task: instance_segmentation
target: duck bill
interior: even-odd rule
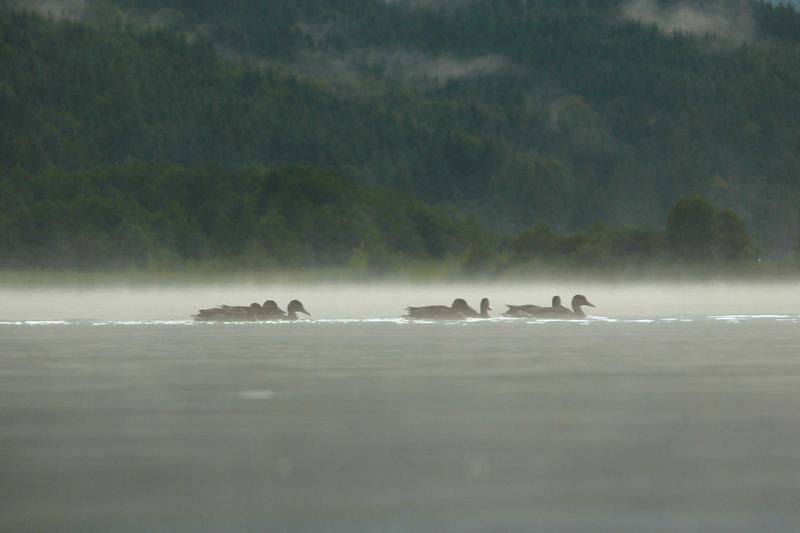
[[[592,307],[596,307],[595,305],[587,301],[584,305],[590,306]]]
[[[310,316],[312,315],[303,308],[298,311],[302,313],[303,313],[308,316]]]

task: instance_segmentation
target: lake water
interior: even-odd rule
[[[154,287],[84,289],[0,289],[0,509],[0,531],[373,532],[797,532],[800,523],[800,285],[572,285],[566,282],[536,285],[389,285]],[[555,292],[567,300],[579,290],[598,306],[593,317],[576,322],[499,319],[446,323],[409,323],[398,318],[407,304],[445,303],[461,295],[475,305],[487,295],[498,313],[506,303],[546,303]],[[192,311],[220,303],[244,304],[271,299],[300,298],[314,319],[297,323],[197,324],[188,319]]]

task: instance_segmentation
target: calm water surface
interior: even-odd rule
[[[800,314],[788,312],[799,290],[789,286],[769,305],[756,292],[745,314],[752,288],[707,288],[708,312],[675,313],[681,295],[691,300],[698,287],[614,295],[614,287],[584,292],[598,304],[597,317],[577,322],[506,320],[410,324],[396,318],[400,304],[444,302],[446,289],[395,289],[393,303],[374,303],[374,292],[332,288],[328,299],[302,298],[316,320],[289,324],[194,324],[185,316],[200,305],[220,303],[207,291],[154,291],[76,295],[72,292],[4,293],[4,299],[25,302],[0,317],[0,531],[535,532],[613,531],[618,532],[796,532],[800,525]],[[344,295],[350,295],[349,320],[337,319]],[[515,291],[494,287],[503,300]],[[85,302],[115,301],[107,308]]]

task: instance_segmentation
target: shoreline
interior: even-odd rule
[[[117,286],[122,287],[151,286],[209,286],[278,284],[305,285],[341,284],[346,285],[377,285],[408,284],[416,285],[469,283],[523,285],[554,281],[618,284],[749,284],[776,284],[800,282],[800,268],[792,265],[747,269],[724,269],[708,267],[687,267],[637,268],[612,271],[607,269],[587,270],[576,270],[552,268],[541,268],[536,271],[510,271],[499,273],[467,273],[445,266],[428,265],[382,273],[377,273],[348,268],[257,270],[206,270],[202,269],[106,271],[32,270],[0,270],[0,289],[42,287],[76,287],[81,288]]]

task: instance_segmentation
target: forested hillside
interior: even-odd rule
[[[296,166],[273,171],[257,165],[234,171],[218,167],[190,169],[172,165],[129,164],[87,171],[46,171],[35,176],[16,170],[0,182],[0,267],[86,270],[167,267],[213,262],[222,267],[271,268],[316,268],[334,265],[382,270],[410,260],[441,260],[482,244],[488,238],[474,222],[457,213],[433,209],[403,193],[365,188],[328,170]]]
[[[84,2],[22,2],[2,0],[0,14],[0,186],[26,174],[49,184],[90,174],[98,184],[142,163],[154,164],[154,180],[173,164],[185,169],[219,169],[219,179],[255,186],[247,168],[279,169],[291,164],[324,167],[359,191],[390,187],[446,210],[423,207],[448,221],[458,209],[471,215],[495,235],[514,235],[534,225],[548,225],[562,232],[634,225],[664,226],[669,211],[680,198],[699,192],[718,206],[733,208],[755,235],[762,254],[780,257],[793,252],[800,230],[800,16],[792,7],[748,1],[711,9],[708,2],[506,0],[434,1],[326,0],[88,0]],[[444,254],[468,247],[454,225],[444,232],[455,241]],[[211,196],[195,200],[221,210],[230,209]],[[353,237],[354,245],[384,238],[372,237]]]

